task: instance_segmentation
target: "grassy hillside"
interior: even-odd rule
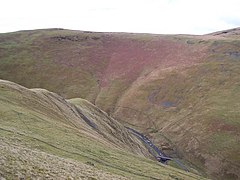
[[[121,119],[127,123],[134,124],[154,138],[156,143],[170,154],[177,156],[194,163],[199,169],[206,172],[212,177],[219,179],[238,179],[240,176],[239,172],[240,156],[239,152],[240,130],[240,56],[240,45],[239,32],[226,31],[230,33],[229,37],[226,33],[213,36],[202,36],[202,39],[207,40],[209,45],[206,59],[189,67],[182,67],[176,66],[171,68],[161,69],[156,69],[147,74],[144,77],[140,76],[124,94],[116,106],[114,115],[119,119],[126,116],[130,118]],[[191,41],[193,46],[197,43],[197,39]]]
[[[119,119],[127,114],[129,118],[124,119],[125,123],[132,123],[138,125],[140,129],[144,131],[156,140],[154,141],[164,148],[166,152],[173,154],[175,156],[182,157],[195,164],[204,171],[205,168],[211,171],[212,176],[225,178],[230,179],[236,179],[239,174],[239,168],[240,156],[239,152],[240,128],[240,62],[228,62],[222,61],[220,62],[212,62],[181,70],[172,71],[160,79],[149,80],[142,83],[139,82],[137,87],[129,90],[121,100],[115,110],[115,116]],[[138,109],[141,111],[136,111],[132,109]],[[132,107],[130,109],[123,107]]]
[[[56,92],[66,98],[75,98],[80,97],[88,100],[102,109],[115,118],[128,125],[144,132],[153,139],[156,144],[168,154],[180,158],[211,177],[219,179],[236,179],[240,177],[238,169],[240,164],[239,153],[239,124],[240,120],[239,113],[240,93],[239,89],[240,55],[240,28],[236,29],[218,32],[202,36],[178,35],[129,34],[123,33],[97,33],[56,29],[28,31],[23,31],[12,33],[0,34],[0,78],[13,81],[30,88],[42,87]],[[76,98],[73,102],[78,102]]]
[[[124,90],[144,71],[148,71],[158,67],[166,67],[173,66],[177,64],[182,66],[192,64],[199,61],[204,54],[200,53],[205,49],[201,43],[194,48],[190,47],[185,41],[169,36],[117,33],[96,33],[54,29],[48,30],[24,31],[6,34],[0,34],[0,78],[7,79],[30,88],[41,87],[58,93],[68,98],[74,98],[81,97],[97,103],[105,101],[110,104],[105,109],[109,109],[117,100],[116,95],[121,95]],[[177,57],[180,61],[175,61]],[[106,99],[108,95],[111,99]]]
[[[168,166],[164,166],[144,157],[148,154],[143,145],[134,137],[127,132],[124,127],[113,119],[109,117],[103,112],[85,100],[79,99],[71,100],[71,102],[77,103],[77,107],[69,103],[58,95],[42,89],[36,89],[30,90],[11,82],[1,80],[0,83],[0,151],[1,155],[0,164],[0,176],[7,179],[32,178],[61,178],[65,179],[70,178],[97,179],[152,179],[171,179],[180,178],[185,179],[200,178],[200,177]]]

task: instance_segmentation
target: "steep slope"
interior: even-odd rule
[[[149,75],[149,79],[143,82],[139,81],[136,86],[128,90],[119,102],[115,110],[115,116],[119,119],[123,117],[130,117],[123,119],[126,124],[130,123],[135,125],[151,137],[155,138],[155,143],[159,144],[165,151],[174,156],[183,157],[196,165],[204,171],[211,172],[212,176],[225,179],[236,179],[239,174],[239,162],[240,121],[240,66],[240,62],[230,62],[222,61],[220,62],[212,62],[185,69],[175,70],[159,75],[157,79]]]
[[[1,156],[0,161],[0,176],[7,179],[24,178],[65,178],[112,179],[126,179],[131,178],[136,179],[181,178],[200,178],[192,173],[186,173],[171,167],[164,167],[151,160],[143,156],[149,154],[139,140],[127,132],[123,126],[90,103],[81,99],[77,99],[78,107],[72,105],[56,94],[42,89],[36,89],[30,90],[14,83],[1,80],[0,85],[0,152]]]
[[[240,61],[240,39],[238,35],[238,28],[225,34],[218,39],[208,35],[200,37],[204,40],[209,41],[208,54],[205,60],[188,67],[179,67],[179,66],[163,69],[156,69],[144,76],[140,76],[124,94],[118,102],[114,111],[114,115],[119,119],[124,118],[125,123],[129,123],[134,124],[154,138],[156,143],[166,151],[174,156],[182,157],[191,162],[214,178],[221,179],[238,179],[240,176],[239,172],[240,164],[239,144],[240,138]],[[196,39],[192,39],[192,47],[199,41]]]
[[[26,31],[4,34],[0,34],[0,78],[11,80],[30,88],[37,87],[45,88],[58,93],[67,98],[82,97],[90,101],[120,121],[145,133],[150,137],[154,139],[154,143],[164,150],[167,154],[181,158],[189,162],[201,171],[214,178],[221,179],[236,179],[240,177],[238,169],[240,164],[239,153],[239,124],[240,120],[239,111],[240,93],[239,89],[240,57],[240,47],[239,28],[202,36],[180,35],[159,35],[115,33],[95,33],[57,29]]]
[[[81,97],[96,103],[108,110],[116,103],[117,99],[128,86],[141,75],[150,71],[156,68],[165,68],[175,66],[187,66],[202,60],[205,55],[206,46],[204,42],[191,46],[185,37],[179,39],[178,37],[162,35],[137,34],[115,33],[96,33],[55,29],[46,30],[26,31],[6,34],[0,34],[0,78],[7,79],[16,82],[30,88],[37,87],[48,89],[68,98]]]

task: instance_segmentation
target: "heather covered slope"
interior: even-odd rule
[[[206,35],[192,40],[192,45],[196,44],[199,38],[209,42],[208,49],[208,53],[203,61],[188,67],[175,66],[170,68],[153,70],[144,77],[139,77],[125,93],[118,102],[114,110],[114,115],[119,119],[122,117],[130,117],[124,119],[125,123],[130,123],[135,125],[149,134],[165,151],[174,156],[182,157],[191,162],[204,171],[211,177],[219,179],[238,179],[240,176],[239,172],[240,164],[239,153],[240,143],[240,44],[239,31],[237,30],[228,31],[223,35]]]
[[[77,101],[78,107],[71,104],[58,95],[42,89],[36,89],[30,90],[11,82],[1,80],[0,83],[0,151],[1,155],[0,162],[0,176],[7,179],[24,178],[61,178],[110,179],[127,179],[131,178],[136,179],[182,178],[186,179],[197,178],[201,178],[193,174],[184,172],[174,168],[159,165],[155,162],[144,157],[148,153],[140,142],[126,131],[124,127],[120,124],[90,103],[82,99],[72,100]]]
[[[67,98],[83,97],[90,101],[119,120],[147,134],[155,140],[154,142],[167,153],[181,158],[194,164],[200,171],[205,172],[212,177],[226,179],[234,179],[239,178],[239,140],[240,124],[239,109],[240,95],[239,90],[240,74],[240,43],[239,28],[202,36],[180,35],[161,35],[114,33],[97,33],[54,29],[46,30],[26,31],[4,34],[0,34],[0,78],[11,80],[29,88],[38,87],[45,88],[58,93]]]
[[[138,77],[156,68],[165,68],[175,66],[187,66],[203,60],[205,55],[206,48],[205,41],[199,42],[194,46],[191,45],[191,39],[181,38],[170,36],[160,35],[138,34],[114,33],[96,33],[65,30],[52,29],[48,30],[24,31],[5,34],[0,34],[0,77],[6,79],[19,83],[29,88],[40,87],[48,89],[58,93],[68,98],[81,97],[100,104],[104,101],[106,110],[116,103],[118,97]]]
[[[137,84],[126,92],[117,105],[114,115],[119,119],[124,116],[129,118],[124,119],[125,123],[133,124],[143,131],[148,132],[150,136],[154,138],[156,143],[166,151],[174,156],[182,157],[193,163],[204,171],[215,177],[225,179],[236,179],[239,174],[240,153],[239,155],[240,128],[240,63],[231,59],[232,62],[223,61],[217,62],[211,62],[184,69],[174,70],[159,74],[158,79],[149,75],[149,79],[143,82],[140,78]],[[125,107],[132,107],[130,109]]]

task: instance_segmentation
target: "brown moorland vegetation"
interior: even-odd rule
[[[29,88],[44,88],[57,93],[66,98],[84,98],[93,103],[123,123],[142,131],[154,140],[157,145],[166,152],[185,161],[211,177],[221,179],[236,179],[240,177],[239,172],[240,156],[239,151],[240,111],[240,29],[234,29],[201,36],[181,35],[130,34],[124,33],[98,33],[57,29],[26,31],[0,34],[0,78],[16,82]]]

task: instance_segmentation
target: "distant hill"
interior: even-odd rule
[[[240,28],[233,28],[235,29],[231,29],[215,32],[208,35],[217,36],[227,37],[236,38],[240,38]]]
[[[240,45],[239,28],[228,30],[200,36],[186,35],[167,35],[120,33],[98,33],[57,29],[37,30],[0,34],[0,78],[9,80],[31,88],[43,88],[57,93],[66,98],[85,98],[124,124],[135,128],[147,134],[159,147],[172,156],[180,158],[196,167],[200,171],[204,172],[211,177],[219,179],[235,179],[240,178],[239,170],[240,158],[239,149],[240,129]]]

